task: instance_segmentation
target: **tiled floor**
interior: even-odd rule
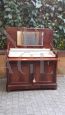
[[[6,90],[6,80],[4,79],[0,79],[0,115],[65,115],[65,77],[58,77],[57,84],[58,82],[58,86],[57,90],[45,90],[27,91],[11,92],[7,93]]]

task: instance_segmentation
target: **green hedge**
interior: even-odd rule
[[[0,48],[5,47],[6,45],[6,38],[4,34],[3,28],[5,28],[7,26],[28,27],[38,27],[42,28],[46,27],[50,28],[54,30],[54,44],[57,49],[65,49],[65,9],[64,5],[65,7],[65,2],[60,0],[59,1],[57,0],[51,0],[53,1],[49,0],[3,0],[4,2],[4,10],[2,10],[1,14],[0,12],[0,17],[2,17],[2,19],[0,19],[0,31],[1,29],[0,36]]]

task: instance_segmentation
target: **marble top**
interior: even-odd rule
[[[52,50],[44,48],[34,48],[36,49],[32,48],[10,48],[8,55],[8,57],[55,57],[55,55]]]

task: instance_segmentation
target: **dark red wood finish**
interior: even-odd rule
[[[34,46],[37,47],[41,47],[48,48],[52,48],[53,44],[53,38],[52,40],[53,36],[53,31],[52,30],[47,28],[43,29],[39,29],[35,28],[36,29],[30,28],[20,28],[12,27],[8,27],[7,29],[6,27],[7,36],[8,40],[7,38],[7,48],[10,49],[8,48],[22,47],[34,47],[32,46],[17,46],[17,42],[16,44],[17,40],[17,32],[18,30],[28,32],[34,32],[39,31],[40,33],[40,38],[41,40],[41,35],[43,31],[44,33],[44,34],[43,38],[44,36],[43,41],[43,46]]]
[[[52,58],[48,57],[50,58],[47,58],[43,57],[45,58],[40,57],[39,59],[39,57],[35,58],[34,57],[28,58],[20,58],[22,57],[18,58],[8,57],[8,53],[7,56],[7,65],[6,63],[7,67],[7,91],[21,90],[38,89],[56,89],[57,85],[56,80],[56,75],[57,61],[58,59],[56,54],[56,57]],[[43,46],[41,46],[45,48],[49,48],[51,49],[53,45],[53,31],[47,28],[43,29],[23,28],[10,27],[6,29],[7,35],[7,42],[8,52],[10,48],[14,48],[18,47],[16,41],[17,43],[17,30],[27,31],[29,31],[27,32],[32,31],[32,32],[38,30],[41,34],[42,30],[44,33]],[[35,48],[37,47],[41,47],[39,46],[35,46]],[[27,47],[31,47],[33,46],[29,46]],[[24,45],[23,47],[25,47]],[[31,66],[32,64],[32,68]],[[42,68],[42,72],[41,70]],[[41,37],[40,38],[41,40]]]

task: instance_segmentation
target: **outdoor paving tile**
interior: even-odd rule
[[[22,91],[10,92],[6,92],[6,79],[0,79],[0,115],[65,115],[65,77],[58,77],[57,80],[57,85],[58,83],[57,90],[40,90],[26,91]]]

